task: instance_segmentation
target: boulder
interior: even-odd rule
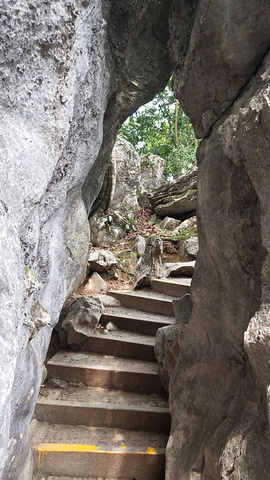
[[[197,231],[197,217],[195,216],[193,216],[189,218],[180,223],[173,231],[172,234],[175,235],[181,233],[186,230]]]
[[[189,262],[183,262],[169,263],[165,263],[163,266],[163,276],[166,277],[176,277],[185,276],[190,277],[193,275],[195,267],[195,261],[191,261]]]
[[[108,289],[107,285],[104,279],[96,272],[94,272],[91,276],[83,285],[78,291],[79,294],[82,291],[84,295],[88,295],[101,293],[105,293],[109,290]]]
[[[103,307],[102,302],[98,298],[91,296],[85,296],[77,299],[68,309],[65,313],[65,317],[61,325],[61,329],[67,332],[66,341],[68,346],[75,349],[81,349],[84,344],[87,340],[88,336],[94,332],[103,313]]]
[[[163,245],[161,239],[154,237],[149,237],[146,242],[145,251],[141,258],[140,258],[135,271],[134,288],[142,288],[151,286],[151,282],[153,278],[161,278],[162,274],[162,261]]]
[[[112,267],[116,266],[117,265],[117,261],[113,253],[107,250],[91,250],[88,258],[88,262],[89,270],[95,272],[101,273],[105,273],[112,269]]]
[[[108,215],[100,211],[90,218],[90,236],[91,242],[93,246],[101,247],[105,247],[109,246],[114,245],[114,243],[124,238],[128,232],[132,229],[134,219],[132,217],[132,222],[128,217],[128,212],[124,214],[118,210],[114,210]]]
[[[185,241],[184,246],[187,253],[189,255],[196,258],[198,253],[199,247],[198,238],[196,237],[192,237],[190,238],[189,238]]]
[[[180,227],[181,223],[185,223],[180,220],[179,220],[169,217],[165,217],[159,224],[158,226],[163,230],[175,231]]]
[[[163,217],[169,216],[178,219],[183,220],[195,214],[197,203],[197,169],[195,168],[173,181],[166,183],[154,191],[150,197],[150,202],[155,213],[160,216]]]

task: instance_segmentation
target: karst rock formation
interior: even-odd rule
[[[269,404],[270,360],[270,262],[269,258],[270,218],[270,179],[269,156],[270,134],[270,53],[270,5],[268,0],[95,0],[8,0],[1,5],[0,74],[1,78],[0,143],[1,158],[0,221],[0,306],[1,329],[0,367],[0,480],[31,480],[31,456],[29,448],[30,424],[41,380],[43,364],[52,331],[67,295],[80,280],[88,257],[89,237],[88,215],[101,189],[108,159],[120,125],[130,114],[164,88],[169,78],[173,74],[175,93],[192,122],[198,137],[203,138],[198,151],[198,213],[199,250],[192,289],[193,311],[179,335],[180,354],[169,385],[172,428],[167,450],[166,480],[270,480]]]

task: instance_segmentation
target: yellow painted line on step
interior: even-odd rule
[[[125,452],[127,446],[121,446],[122,451],[112,450],[107,450],[101,449],[94,445],[70,444],[63,444],[45,443],[39,445],[38,450],[38,468],[40,468],[44,457],[50,454],[63,453],[76,453],[80,454],[84,453],[117,454],[121,454],[125,453],[129,454],[148,455],[153,455],[157,454],[156,448],[148,447],[146,451],[141,451]]]

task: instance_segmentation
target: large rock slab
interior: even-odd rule
[[[149,198],[153,209],[158,216],[165,217],[167,216],[182,220],[195,214],[197,203],[197,169],[193,169],[176,180],[167,183],[155,190]]]
[[[193,123],[196,135],[200,137],[206,136],[209,132],[211,127],[230,106],[242,91],[256,71],[269,47],[269,4],[267,0],[252,1],[232,0],[224,2],[216,0],[203,0],[191,2],[174,0],[171,15],[171,28],[172,34],[170,40],[171,53],[175,73],[174,86],[177,91],[183,107]],[[189,43],[187,48],[187,38],[189,38]]]
[[[167,450],[166,479],[177,478],[189,479],[196,473],[197,478],[230,480],[234,479],[257,480],[269,478],[270,465],[269,460],[270,445],[269,438],[269,331],[268,324],[270,291],[269,222],[269,154],[270,122],[269,105],[270,58],[267,54],[254,78],[246,87],[231,109],[226,112],[214,126],[208,138],[201,143],[198,153],[199,168],[198,175],[198,231],[200,244],[192,286],[193,309],[191,317],[183,327],[179,336],[180,355],[170,380],[170,408],[172,415],[172,428]],[[255,5],[248,2],[238,19],[239,23],[238,34],[246,28],[241,23],[249,12],[255,7],[254,17],[261,11],[260,21],[269,28],[269,17],[263,19],[262,7],[269,13],[269,6],[264,2]],[[254,60],[256,56],[256,29],[253,48]],[[233,5],[226,13],[230,16],[235,9]],[[243,45],[249,44],[250,38],[243,38]],[[223,18],[223,8],[217,18]],[[211,47],[208,51],[208,59],[211,59]],[[209,2],[210,12],[214,2]],[[233,4],[240,9],[240,2]],[[240,55],[238,48],[234,58]],[[261,44],[257,50],[260,55]]]
[[[1,480],[27,480],[31,478],[31,465],[29,451],[29,428],[42,376],[43,366],[52,331],[67,296],[84,276],[89,244],[88,214],[102,186],[108,159],[118,130],[123,120],[165,86],[170,75],[170,67],[166,45],[168,38],[168,3],[154,1],[141,7],[137,2],[78,1],[28,2],[18,0],[1,4],[0,74],[1,78],[0,149],[1,174],[0,205],[0,245],[1,251],[0,274],[0,317],[5,319],[1,328],[0,364],[1,368],[0,389],[0,476]]]

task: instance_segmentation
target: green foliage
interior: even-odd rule
[[[170,81],[163,92],[159,94],[149,103],[141,108],[126,120],[119,132],[120,135],[134,145],[140,155],[145,156],[152,154],[158,155],[166,160],[165,176],[167,178],[171,176],[176,177],[193,166],[195,165],[195,155],[197,144],[192,125],[174,97]]]

